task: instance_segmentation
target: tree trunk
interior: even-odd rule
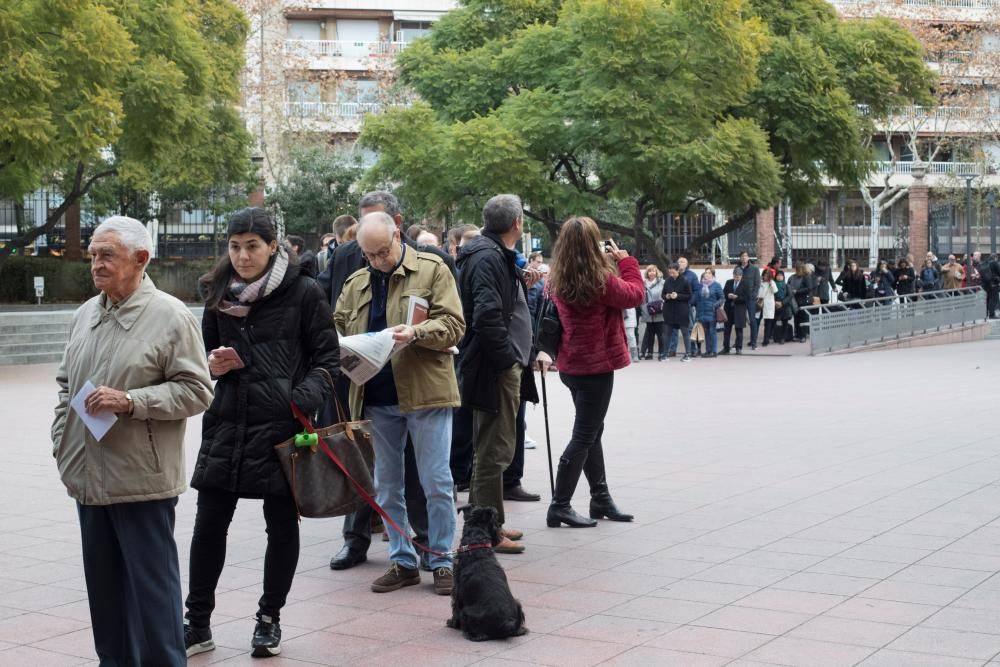
[[[45,223],[19,233],[0,250],[0,268],[11,255],[31,244],[38,236],[51,233],[56,227],[62,217],[71,206],[80,201],[96,181],[117,174],[117,169],[110,169],[93,175],[85,183],[83,179],[85,168],[84,162],[79,162],[76,167],[72,188],[65,196],[62,204],[48,213]]]
[[[868,264],[869,268],[875,268],[878,264],[880,220],[882,211],[880,202],[876,199],[870,207],[871,215]]]

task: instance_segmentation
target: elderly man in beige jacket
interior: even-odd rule
[[[212,400],[212,390],[199,324],[182,302],[158,290],[145,272],[153,244],[140,221],[114,216],[96,228],[89,247],[94,285],[102,292],[77,310],[57,380],[60,388],[52,431],[53,451],[67,493],[76,500],[81,528],[84,567],[96,650],[102,665],[186,665],[178,556],[173,534],[176,499],[186,488],[183,441],[186,419],[205,410]],[[117,418],[98,441],[85,422],[84,416]],[[95,389],[86,395],[80,412],[70,404],[89,381]]]

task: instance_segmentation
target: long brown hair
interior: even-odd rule
[[[556,243],[554,247],[548,283],[549,292],[568,304],[583,305],[591,303],[604,292],[608,276],[615,272],[609,256],[604,252],[599,230],[595,222],[590,217],[572,217],[563,223]]]

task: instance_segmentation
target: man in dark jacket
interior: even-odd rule
[[[1000,266],[1000,257],[995,256],[989,257],[981,263],[979,270],[982,287],[986,293],[987,297],[987,317],[992,320],[997,318],[998,301],[1000,301]]]
[[[695,272],[689,268],[689,263],[687,258],[683,257],[679,257],[677,261],[680,277],[684,279],[690,287],[692,297],[689,303],[689,313],[688,332],[693,328],[695,320],[695,302],[697,294],[700,292],[700,280]],[[675,328],[667,344],[667,357],[675,357],[677,350],[679,329]],[[687,348],[685,348],[685,355],[689,354]]]
[[[758,322],[756,316],[756,300],[761,284],[761,274],[759,269],[751,263],[748,251],[744,251],[740,253],[738,268],[742,271],[743,280],[747,282],[747,298],[745,307],[747,319],[747,324],[750,328],[750,346],[752,350],[757,348],[758,328]],[[737,335],[742,336],[742,330]]]
[[[745,305],[751,300],[750,282],[744,279],[742,267],[736,267],[733,273],[734,277],[726,282],[723,290],[725,298],[724,306],[727,318],[724,328],[724,345],[721,354],[726,355],[730,353],[731,332],[735,326],[736,331],[735,350],[737,355],[741,354],[743,343],[743,329],[748,323],[748,316],[749,312]]]
[[[466,335],[461,344],[462,358],[459,368],[459,380],[463,404],[474,410],[475,459],[469,500],[471,504],[496,507],[502,525],[504,521],[502,475],[514,457],[516,442],[516,419],[521,399],[538,402],[533,375],[528,369],[533,359],[531,321],[527,303],[527,282],[534,283],[540,274],[531,271],[528,280],[516,265],[515,245],[522,235],[523,211],[520,199],[514,195],[504,194],[490,198],[483,210],[483,234],[462,245],[458,261],[460,273],[459,286],[467,328]],[[504,529],[502,541],[497,550],[506,553],[519,553],[525,548],[515,541],[521,537],[520,531]]]
[[[296,257],[302,273],[310,277],[315,278],[318,274],[318,260],[315,254],[310,250],[306,249],[304,240],[301,236],[291,235],[285,236],[285,243],[287,251]]]
[[[345,517],[343,528],[344,546],[330,561],[330,568],[336,570],[348,569],[367,560],[367,553],[371,540],[371,526],[373,511],[367,506]],[[368,264],[356,240],[337,246],[324,272],[317,280],[329,296],[331,305],[335,309],[343,287],[348,277]],[[426,545],[428,536],[426,505],[426,499],[419,481],[413,447],[409,443],[405,449],[405,469],[407,514],[410,525],[413,529],[418,543]],[[373,191],[364,195],[359,205],[360,216],[375,212],[384,212],[391,216],[401,231],[403,220],[397,198],[389,192]],[[441,257],[454,275],[454,261],[438,249],[431,246],[416,246],[405,234],[401,234],[401,240],[409,246]],[[349,401],[347,395],[350,384],[342,375],[337,388],[342,404],[347,405]],[[421,566],[429,570],[426,559],[421,557]]]

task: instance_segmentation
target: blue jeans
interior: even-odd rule
[[[699,320],[704,330],[704,334],[706,350],[706,354],[713,354],[717,353],[717,340],[716,321],[713,319],[709,321],[705,320]]]
[[[404,529],[409,531],[405,499],[404,449],[408,432],[412,440],[421,485],[427,499],[428,531],[428,548],[443,553],[451,551],[456,525],[456,515],[453,497],[453,481],[449,463],[452,426],[452,412],[450,408],[428,409],[403,413],[398,405],[388,406],[365,406],[365,415],[371,422],[374,435],[376,499],[392,519]],[[387,526],[390,559],[405,568],[414,569],[418,567],[418,556],[412,544],[390,526]],[[431,568],[452,567],[452,557],[427,555]]]
[[[674,354],[677,352],[678,344],[678,328],[674,328],[672,331],[667,327],[668,334],[667,349],[667,354]],[[696,311],[694,307],[689,307],[689,316],[688,333],[692,329],[696,320]],[[685,347],[686,352],[689,352],[689,348]]]

